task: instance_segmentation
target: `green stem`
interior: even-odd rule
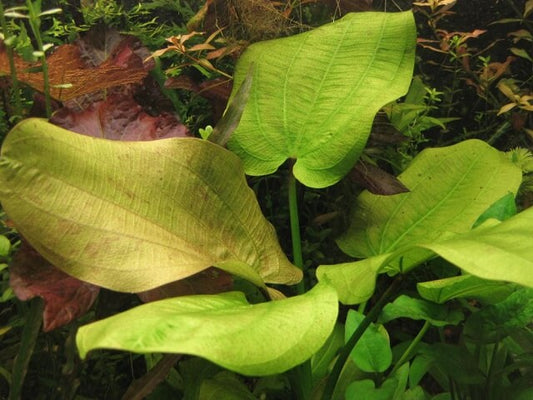
[[[4,13],[4,7],[2,1],[0,1],[0,26],[4,35],[4,42],[6,48],[6,52],[9,63],[10,69],[11,81],[15,106],[15,114],[18,118],[22,118],[22,104],[20,96],[19,85],[15,63],[14,58],[14,54],[12,49],[10,45],[5,44],[5,43],[10,37]]]
[[[44,87],[43,88],[45,99],[45,106],[46,114],[47,118],[50,118],[52,113],[49,76],[48,67],[42,39],[40,32],[40,18],[35,9],[33,4],[31,0],[27,0],[26,3],[28,8],[29,14],[29,22],[37,44],[37,49],[41,54],[39,57],[42,66],[43,80]]]
[[[405,351],[395,365],[390,374],[391,375],[399,369],[410,357],[414,349],[418,344],[421,340],[431,325],[428,321],[425,321],[424,325]]]
[[[31,301],[29,311],[26,316],[20,344],[19,352],[15,358],[12,373],[12,382],[8,399],[11,400],[18,400],[21,398],[23,382],[26,374],[31,357],[41,325],[44,306],[43,300],[39,298],[36,298]]]
[[[303,270],[304,266],[302,251],[299,219],[297,197],[297,184],[291,168],[288,184],[289,210],[290,216],[290,221],[293,256],[293,263],[298,267]],[[305,286],[303,280],[297,285],[296,289],[298,294],[303,294],[305,291]]]
[[[288,193],[291,235],[293,254],[293,263],[303,271],[304,267],[301,241],[299,217],[298,212],[297,189],[297,183],[291,168],[288,183]],[[312,388],[312,374],[310,361],[306,361],[289,372],[289,378],[297,399],[301,400],[305,400],[309,399]],[[296,291],[299,295],[305,293],[304,277],[296,286]]]
[[[342,349],[332,370],[329,376],[322,396],[322,400],[328,400],[332,398],[337,381],[348,358],[353,349],[370,324],[376,319],[385,305],[389,300],[390,297],[394,294],[401,284],[402,279],[399,275],[387,289],[365,317],[348,341]]]

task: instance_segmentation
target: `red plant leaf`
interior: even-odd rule
[[[65,101],[85,95],[114,87],[140,83],[147,76],[148,72],[153,66],[153,61],[143,64],[143,57],[150,55],[148,50],[141,46],[137,38],[117,34],[108,34],[112,39],[105,41],[105,51],[92,47],[92,42],[79,41],[77,45],[59,45],[47,59],[51,87],[50,94],[56,100]],[[29,71],[40,64],[30,64],[15,54],[15,62],[18,80],[42,92],[44,88],[44,83],[42,73]],[[4,45],[0,41],[0,75],[9,74],[9,63]],[[68,88],[56,86],[70,84],[72,86]]]
[[[43,298],[45,305],[43,317],[44,331],[50,331],[64,325],[85,314],[93,304],[99,292],[99,287],[79,280],[66,274],[52,265],[27,243],[23,241],[21,247],[16,254],[9,268],[10,274],[10,285],[17,297],[23,301],[31,299],[37,296]]]
[[[117,95],[108,96],[107,100],[91,104],[86,110],[76,111],[66,107],[61,109],[55,113],[50,120],[51,123],[81,134],[113,140],[134,141],[141,141],[161,139],[173,137],[185,137],[189,135],[187,127],[181,123],[173,114],[165,113],[155,117],[144,112],[141,106],[129,95]]]
[[[187,278],[177,281],[143,292],[136,293],[143,302],[150,302],[173,297],[198,294],[215,294],[231,290],[233,286],[233,281],[231,275],[219,269],[212,267]]]

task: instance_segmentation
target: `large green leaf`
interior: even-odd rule
[[[364,13],[348,14],[344,18],[311,31],[286,38],[257,43],[248,48],[237,64],[234,89],[239,87],[251,65],[254,64],[253,82],[248,101],[239,125],[227,145],[243,159],[246,173],[252,175],[264,175],[274,172],[287,158],[297,159],[294,169],[295,177],[306,185],[319,188],[334,184],[351,169],[365,146],[375,114],[385,104],[401,96],[408,90],[414,62],[415,42],[415,25],[411,12],[397,13]]]
[[[402,263],[400,261],[419,249],[430,250],[429,255],[439,255],[472,275],[485,279],[511,282],[526,286],[533,287],[533,247],[530,242],[533,235],[533,208],[529,208],[501,223],[494,220],[471,231],[442,239],[437,239],[432,243],[423,242],[402,248],[394,252],[376,256],[356,262],[327,266],[320,266],[317,271],[318,280],[330,282],[337,289],[340,301],[346,304],[355,304],[367,300],[374,290],[376,275],[391,263]],[[495,295],[502,295],[499,290]]]
[[[349,255],[364,259],[360,261],[330,266],[320,266],[316,272],[319,279],[329,281],[337,288],[341,302],[351,304],[362,302],[369,298],[374,289],[376,275],[387,266],[399,272],[405,272],[437,253],[472,274],[487,279],[500,279],[527,285],[531,285],[531,278],[524,273],[530,267],[527,257],[527,237],[533,235],[533,226],[528,215],[518,216],[518,226],[510,232],[505,227],[517,217],[512,218],[493,228],[485,227],[471,231],[471,227],[485,210],[509,192],[516,193],[521,181],[521,170],[506,158],[503,154],[481,141],[470,140],[450,147],[425,150],[417,156],[410,166],[399,178],[412,191],[392,196],[378,196],[365,191],[357,198],[351,217],[351,224],[346,234],[339,239],[338,244]],[[506,236],[505,247],[498,250],[498,262],[489,256],[497,250],[488,248],[483,232],[491,233],[493,229]],[[468,244],[465,232],[470,232],[476,239]],[[499,238],[492,236],[488,240],[496,246]]]
[[[453,146],[425,150],[418,155],[407,169],[398,177],[411,192],[390,196],[381,196],[365,191],[357,199],[354,205],[349,229],[337,242],[344,252],[354,257],[364,258],[391,252],[402,247],[422,242],[430,242],[440,238],[446,233],[461,233],[469,231],[480,215],[494,203],[509,192],[516,193],[521,182],[521,170],[516,166],[502,153],[479,140],[468,140]],[[424,254],[413,252],[410,257],[402,259],[404,271],[423,258]]]
[[[273,228],[263,216],[252,191],[248,188],[239,159],[229,151],[209,142],[191,138],[170,139],[144,142],[118,142],[78,135],[38,119],[28,119],[16,126],[4,141],[0,163],[0,198],[2,205],[21,233],[45,258],[75,277],[113,290],[139,292],[189,276],[213,265],[261,285],[265,282],[280,283],[295,283],[301,279],[301,272],[287,260],[279,245]]]
[[[301,363],[312,356],[325,342],[333,330],[337,315],[338,306],[335,290],[328,285],[320,284],[302,296],[250,306],[241,292],[233,292],[216,295],[204,295],[179,297],[146,304],[106,319],[81,327],[78,332],[76,340],[81,357],[85,357],[88,351],[98,348],[116,349],[138,352],[186,353],[203,357],[228,369],[247,375],[269,375],[283,372]]]

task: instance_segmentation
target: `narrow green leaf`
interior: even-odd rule
[[[299,181],[310,187],[326,187],[339,181],[354,165],[366,143],[374,116],[382,106],[406,93],[411,80],[415,50],[415,27],[412,12],[388,13],[367,13],[350,13],[341,19],[311,31],[290,37],[252,44],[240,58],[235,71],[235,91],[243,80],[251,64],[255,65],[250,96],[239,125],[228,143],[229,148],[243,159],[246,173],[252,175],[264,175],[272,173],[287,159],[296,159],[294,174]]]
[[[513,47],[508,50],[512,51],[510,52],[517,56],[525,59],[531,62],[533,62],[533,58],[529,55],[527,51],[521,48],[517,48]]]
[[[504,282],[487,280],[470,275],[461,275],[459,276],[425,282],[421,282],[417,283],[417,290],[421,297],[430,301],[441,304],[453,299],[460,298],[471,298],[478,299],[485,303],[494,303],[502,300],[514,291],[515,285]]]
[[[391,365],[392,359],[392,352],[390,346],[388,333],[382,325],[372,323],[366,330],[355,346],[350,356],[354,362],[362,371],[369,372],[383,372]],[[350,338],[364,318],[364,315],[350,309],[346,320],[345,331],[345,337],[347,341]]]
[[[205,358],[227,369],[246,375],[269,375],[283,372],[307,360],[322,346],[332,332],[336,320],[338,306],[335,290],[327,285],[318,284],[315,288],[303,295],[273,302],[249,305],[241,292],[235,292],[213,295],[186,296],[149,303],[100,321],[81,327],[78,332],[76,340],[81,357],[85,358],[90,350],[98,348],[116,349],[142,353],[153,352],[192,354]]]
[[[219,146],[200,139],[179,138],[144,142],[119,142],[78,135],[38,119],[27,119],[12,129],[4,142],[0,162],[0,199],[5,210],[23,236],[48,260],[71,275],[97,285],[120,291],[140,292],[192,275],[213,265],[249,280],[260,287],[266,282],[291,284],[301,280],[301,271],[289,262],[278,244],[274,229],[263,216],[252,191],[247,185],[240,161],[235,155]]]
[[[334,329],[327,341],[318,352],[314,354],[311,360],[311,364],[313,379],[316,380],[323,378],[328,372],[332,362],[336,356],[339,350],[344,344],[344,329],[342,325],[336,324]]]
[[[378,321],[382,324],[398,318],[409,318],[415,320],[424,320],[429,322],[434,326],[457,325],[464,319],[463,313],[457,310],[450,310],[448,306],[431,303],[427,301],[410,297],[406,295],[401,295],[392,302],[386,305],[383,309]]]
[[[230,102],[224,114],[215,127],[210,135],[206,139],[221,146],[225,146],[231,135],[238,125],[248,99],[252,82],[253,70],[253,64],[252,64],[244,80]]]

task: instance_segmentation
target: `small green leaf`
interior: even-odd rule
[[[357,343],[350,355],[355,364],[363,371],[368,372],[383,372],[391,365],[392,359],[392,352],[390,346],[388,333],[382,325],[375,324],[371,324],[364,333]],[[353,310],[350,310],[346,319],[345,332],[345,340],[347,341],[352,335],[363,320],[365,316]]]
[[[249,46],[236,64],[234,92],[244,79],[252,63],[254,64],[253,81],[248,102],[239,125],[228,143],[229,148],[242,158],[247,175],[265,175],[273,172],[288,159],[297,159],[293,170],[296,178],[307,186],[319,188],[331,185],[339,181],[354,165],[366,144],[374,116],[381,107],[406,93],[411,79],[414,60],[416,33],[412,12],[376,13],[351,13],[336,21],[308,32],[285,38],[260,42]]]
[[[46,10],[38,14],[39,18],[40,17],[51,15],[54,15],[62,13],[62,9],[60,8],[55,8],[47,10]]]
[[[10,18],[17,18],[28,19],[29,17],[29,16],[15,11],[11,11],[7,10],[4,12],[4,16]],[[13,10],[12,8],[11,10]]]
[[[319,284],[306,294],[278,301],[253,305],[248,304],[243,294],[239,292],[210,295],[186,296],[148,303],[106,319],[81,327],[77,334],[76,341],[81,357],[85,358],[89,351],[98,348],[116,349],[143,353],[152,352],[192,354],[205,358],[225,368],[246,375],[269,375],[283,372],[310,358],[325,342],[333,330],[337,315],[338,304],[334,289],[325,284]]]
[[[9,240],[9,239],[2,235],[0,235],[0,256],[5,257],[7,257],[9,254],[11,248],[11,244]]]
[[[383,309],[378,322],[385,323],[398,318],[409,318],[415,320],[424,320],[429,322],[434,326],[457,325],[464,319],[463,313],[458,310],[450,310],[448,306],[436,304],[420,299],[416,299],[405,295],[401,295],[392,302],[386,305]]]
[[[514,48],[510,48],[510,50],[513,54],[517,56],[525,59],[531,62],[533,62],[533,58],[528,54],[528,52],[521,48],[516,48],[512,47]]]
[[[200,135],[202,139],[207,140],[212,133],[213,132],[213,128],[211,125],[207,125],[205,128],[205,129],[200,128],[199,131]]]
[[[392,400],[395,392],[398,386],[398,380],[395,378],[389,378],[378,388],[375,387],[375,383],[369,379],[354,382],[350,384],[346,391],[345,400]]]

